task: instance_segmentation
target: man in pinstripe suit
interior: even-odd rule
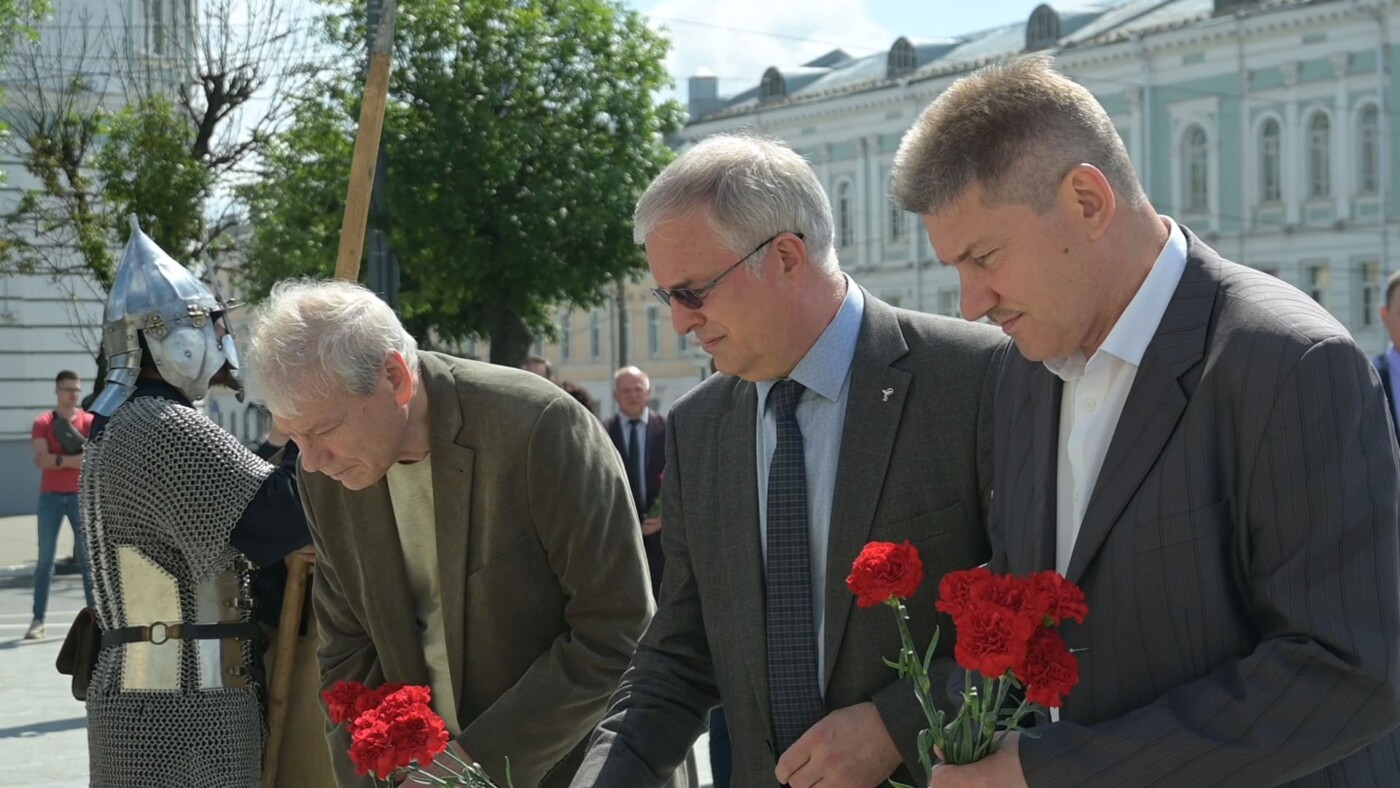
[[[1066,625],[1065,638],[1078,655],[1081,680],[1053,721],[975,765],[938,768],[933,786],[1399,786],[1400,596],[1396,441],[1383,423],[1386,405],[1377,374],[1340,324],[1307,297],[1273,277],[1230,263],[1147,202],[1112,123],[1088,91],[1053,71],[1048,57],[1035,57],[984,69],[950,86],[909,131],[896,158],[895,201],[923,215],[938,257],[959,270],[964,315],[996,321],[1019,347],[1004,365],[995,411],[995,491],[990,518],[996,571],[1059,570],[1084,588],[1091,612],[1083,626]]]

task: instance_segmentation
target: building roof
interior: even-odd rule
[[[970,70],[986,63],[1037,50],[1063,51],[1113,43],[1135,35],[1144,35],[1182,27],[1214,16],[1218,0],[1108,0],[1091,4],[1043,3],[1023,20],[957,37],[898,37],[888,50],[862,57],[853,57],[838,48],[799,66],[773,65],[766,70],[756,86],[709,104],[700,118],[691,118],[691,123],[745,114],[759,107],[797,103],[886,86],[897,80],[915,81]],[[1266,0],[1256,4],[1246,4],[1246,14],[1312,4],[1319,0]]]

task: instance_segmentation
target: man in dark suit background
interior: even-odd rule
[[[1032,57],[984,69],[951,85],[919,118],[896,154],[893,191],[899,207],[922,214],[937,255],[959,272],[964,317],[996,321],[1016,344],[999,383],[995,413],[995,494],[990,519],[995,571],[1059,570],[1085,590],[1089,611],[1083,625],[1065,624],[1065,641],[1077,651],[1080,679],[1054,721],[1028,736],[1009,735],[1001,749],[977,764],[936,768],[933,788],[993,785],[1044,788],[1147,786],[1400,786],[1400,588],[1396,441],[1383,424],[1386,404],[1374,370],[1343,327],[1313,300],[1272,276],[1228,262],[1148,202],[1111,120],[1089,91],[1052,70],[1050,58]]]
[[[649,377],[635,365],[617,369],[614,375],[614,395],[619,411],[604,422],[607,431],[623,460],[640,521],[654,595],[659,597],[664,561],[661,543],[662,519],[658,516],[648,516],[660,495],[665,459],[666,416],[649,407],[651,388]]]
[[[920,772],[917,736],[926,723],[911,687],[881,660],[899,654],[900,636],[886,609],[857,609],[844,580],[867,541],[910,541],[920,549],[927,578],[909,605],[915,642],[928,643],[936,622],[934,599],[941,574],[979,564],[990,556],[983,522],[990,491],[991,397],[1005,341],[989,327],[895,309],[862,290],[838,268],[830,204],[811,165],[780,142],[718,134],[685,151],[658,176],[638,203],[633,226],[678,334],[694,333],[720,371],[679,400],[668,415],[662,527],[667,563],[657,614],[616,692],[573,786],[645,788],[673,770],[704,727],[707,711],[722,701],[733,745],[733,785],[865,788]],[[945,678],[951,670],[952,633],[946,626],[932,673]]]
[[[1398,439],[1400,439],[1400,350],[1396,350],[1400,345],[1400,270],[1388,277],[1384,290],[1385,300],[1380,309],[1380,317],[1386,328],[1391,341],[1390,347],[1374,359],[1390,409],[1391,418]]]

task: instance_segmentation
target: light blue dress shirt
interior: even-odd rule
[[[864,311],[863,292],[846,276],[846,296],[834,319],[792,372],[790,378],[807,387],[796,408],[796,416],[803,439],[812,587],[814,625],[821,690],[825,694],[824,612],[827,550],[836,477],[849,388],[850,372]],[[777,380],[757,382],[758,405],[757,466],[760,536],[766,566],[767,492],[769,469],[776,445],[777,425],[774,409],[767,407],[768,395]]]

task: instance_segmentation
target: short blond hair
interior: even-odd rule
[[[1073,167],[1086,162],[1102,171],[1120,199],[1134,206],[1146,201],[1124,144],[1104,109],[1087,89],[1054,70],[1052,57],[1043,54],[1023,57],[983,68],[953,83],[924,111],[904,137],[894,160],[891,182],[892,199],[901,209],[919,214],[936,214],[961,197],[976,182],[992,202],[1024,204],[1041,213],[1053,206],[1060,182]]]

